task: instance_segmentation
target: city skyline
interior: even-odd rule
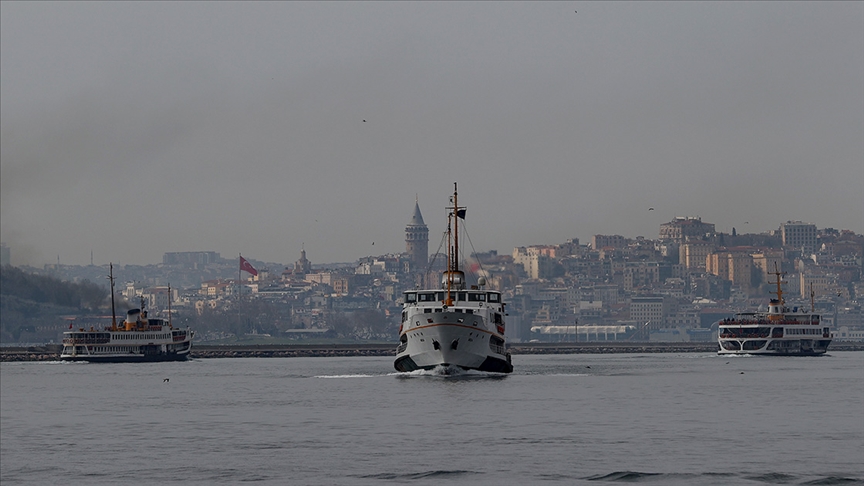
[[[477,249],[507,252],[518,246],[560,243],[574,237],[585,243],[596,233],[656,239],[659,226],[677,216],[693,216],[716,225],[717,232],[762,233],[792,219],[864,234],[864,46],[863,3],[470,3],[351,4],[347,3],[56,3],[2,2],[0,20],[0,149],[0,239],[10,247],[15,264],[78,264],[116,262],[143,264],[160,261],[163,252],[206,250],[264,261],[293,261],[304,246],[314,262],[342,262],[405,250],[403,229],[418,198],[433,253],[445,225],[444,214],[453,181],[459,183],[460,201],[468,207],[468,229]]]
[[[290,249],[283,259],[271,260],[247,254],[231,255],[201,247],[167,251],[162,252],[158,261],[138,262],[113,261],[117,265],[150,265],[162,263],[166,255],[181,254],[208,254],[208,263],[213,263],[220,259],[226,261],[241,258],[263,264],[286,265],[287,268],[306,258],[305,244],[296,250]],[[329,268],[333,265],[355,264],[365,259],[383,257],[394,255],[404,255],[409,259],[417,258],[418,250],[425,247],[429,258],[433,258],[437,251],[426,244],[417,249],[415,240],[409,240],[408,232],[417,231],[416,218],[412,218],[410,222],[403,226],[402,237],[403,249],[363,255],[353,260],[339,259],[326,261],[315,258],[308,260],[309,265],[313,265],[317,268]],[[663,237],[663,227],[676,226],[682,222],[689,223],[697,222],[712,228],[716,225],[697,217],[676,217],[661,224],[654,236],[619,234],[595,234],[586,239],[577,239],[581,246],[598,250],[594,243],[595,238],[627,244],[637,243],[639,238],[657,242],[665,241],[680,246],[682,237]],[[817,234],[829,229],[837,235],[851,229],[823,227],[815,223],[790,220],[782,223],[775,229],[754,232],[740,231],[733,227],[729,232],[718,229],[709,231],[716,236],[725,235],[734,237],[732,230],[739,237],[759,235],[769,235],[779,242],[783,241],[783,227],[791,224],[795,226],[812,227],[812,237],[815,241]],[[463,257],[467,259],[474,250],[481,254],[493,251],[501,255],[510,254],[517,250],[531,248],[567,246],[573,240],[569,239],[562,241],[531,242],[512,248],[462,248]],[[87,263],[72,263],[61,261],[58,255],[54,261],[43,263],[49,265],[58,263],[62,265],[83,266]],[[10,259],[10,254],[15,252],[3,241],[4,262]],[[98,260],[90,253],[90,262],[97,266],[105,266],[112,262]],[[16,262],[12,256],[13,266],[35,266],[26,262]],[[801,247],[801,251],[818,252],[819,247]],[[603,246],[617,246],[617,243],[603,243]],[[690,243],[700,243],[698,236]],[[728,246],[713,244],[720,249]],[[754,249],[764,248],[757,244]],[[421,215],[420,222],[424,223]]]

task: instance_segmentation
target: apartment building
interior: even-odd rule
[[[800,249],[806,252],[811,252],[815,250],[817,246],[817,229],[815,224],[798,221],[789,221],[780,225],[780,229],[783,246],[787,248]]]

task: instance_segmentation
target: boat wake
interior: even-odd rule
[[[401,372],[391,374],[400,378],[436,378],[459,379],[501,379],[506,378],[506,374],[482,371],[474,370],[467,370],[453,366],[443,366],[439,365],[434,368],[427,370],[422,369],[408,372]]]
[[[331,379],[341,379],[362,378],[371,378],[375,377],[386,376],[386,375],[361,374],[360,374],[350,374],[346,375],[320,375],[314,376],[314,378]]]

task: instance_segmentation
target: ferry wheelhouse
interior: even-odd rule
[[[113,266],[109,278],[111,282],[112,304],[112,322],[110,327],[100,330],[90,327],[88,331],[83,328],[64,332],[63,344],[60,359],[67,361],[113,362],[134,362],[177,361],[186,360],[191,350],[194,332],[189,329],[174,328],[168,319],[148,317],[146,310],[138,309],[132,309],[127,312],[125,319],[119,326],[116,321],[113,296]]]
[[[786,307],[781,284],[781,272],[775,270],[777,299],[770,299],[768,312],[737,313],[734,317],[719,322],[718,331],[719,354],[799,355],[820,355],[826,353],[833,336],[829,326],[824,325],[819,314],[814,311],[813,294],[811,290],[811,307],[809,312],[804,309],[790,308]]]
[[[453,206],[448,208],[447,253],[448,263],[447,270],[443,273],[441,289],[405,291],[399,339],[394,365],[395,369],[402,372],[441,367],[445,373],[457,369],[509,373],[514,369],[505,342],[505,307],[500,292],[485,289],[485,279],[481,276],[477,285],[466,289],[465,274],[458,267],[458,219],[464,218],[464,208],[458,206],[458,194],[455,190],[452,200]]]

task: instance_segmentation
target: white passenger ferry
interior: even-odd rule
[[[149,362],[186,360],[191,350],[194,332],[189,329],[178,329],[173,327],[169,320],[147,317],[147,310],[139,309],[132,309],[127,312],[125,319],[119,326],[116,321],[113,295],[114,291],[113,272],[108,276],[111,281],[112,307],[112,322],[110,327],[100,330],[91,327],[87,331],[83,327],[75,330],[64,332],[63,344],[60,359],[67,361],[112,362]]]
[[[447,269],[443,274],[441,289],[405,291],[398,346],[394,366],[397,371],[403,372],[440,367],[446,373],[459,369],[506,373],[512,372],[511,358],[505,347],[505,305],[502,301],[500,292],[484,289],[486,279],[480,278],[477,286],[466,288],[465,275],[459,268],[459,256],[458,219],[464,219],[465,208],[459,207],[454,183],[453,206],[448,208],[447,251]]]
[[[795,355],[820,355],[826,353],[832,338],[830,328],[822,323],[819,314],[815,313],[812,290],[810,311],[791,309],[785,306],[781,284],[781,272],[775,270],[777,299],[770,299],[768,312],[739,313],[734,317],[719,322],[718,332],[719,354]]]

